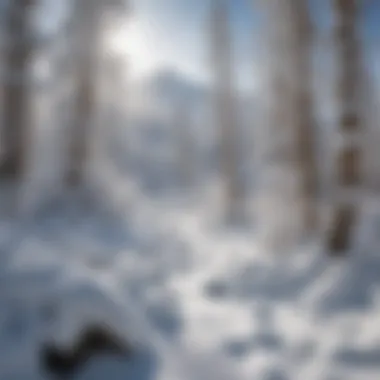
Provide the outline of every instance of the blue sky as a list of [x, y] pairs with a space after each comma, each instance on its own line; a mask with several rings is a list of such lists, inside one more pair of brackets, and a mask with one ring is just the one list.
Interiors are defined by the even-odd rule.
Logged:
[[[135, 17], [143, 19], [148, 28], [154, 30], [152, 33], [158, 42], [155, 46], [155, 55], [165, 54], [167, 65], [171, 65], [198, 80], [206, 81], [209, 74], [209, 55], [207, 33], [210, 0], [136, 0], [132, 1]], [[230, 2], [231, 8], [231, 29], [234, 42], [234, 60], [239, 63], [236, 67], [237, 75], [242, 82], [252, 81], [254, 46], [254, 14], [247, 0], [235, 0]]]
[[367, 5], [365, 8], [365, 35], [370, 39], [372, 43], [380, 43], [380, 1], [376, 0], [369, 0]]
[[[131, 66], [144, 73], [166, 66], [175, 68], [195, 80], [207, 81], [210, 76], [208, 42], [206, 34], [208, 23], [210, 0], [129, 0], [132, 8], [130, 23], [139, 24], [132, 37], [127, 34], [119, 40], [119, 45], [125, 45], [124, 41], [131, 42], [132, 48], [130, 54]], [[252, 6], [256, 0], [229, 0], [236, 75], [239, 83], [248, 88], [252, 88], [255, 84], [260, 68], [255, 58], [260, 55], [260, 14], [257, 7]], [[366, 4], [363, 14], [363, 32], [368, 50], [371, 54], [371, 67], [380, 66], [375, 64], [380, 57], [380, 0], [362, 0]], [[318, 27], [320, 38], [327, 38], [330, 32], [331, 16], [329, 9], [330, 0], [309, 0], [313, 19]], [[47, 24], [54, 21], [53, 13], [57, 14], [63, 4], [67, 4], [67, 0], [42, 0], [47, 5], [43, 18]]]
[[[166, 64], [175, 66], [180, 70], [199, 79], [205, 79], [208, 75], [208, 56], [206, 35], [209, 5], [209, 0], [133, 0], [132, 4], [135, 16], [145, 19], [157, 41], [152, 54], [161, 54], [166, 55]], [[251, 6], [254, 0], [230, 0], [231, 21], [234, 46], [235, 67], [240, 81], [245, 84], [253, 85], [255, 80], [254, 76], [256, 71], [254, 56], [259, 53], [260, 29], [260, 16], [258, 10]], [[377, 53], [380, 40], [380, 0], [365, 0], [366, 4], [364, 11], [363, 34], [366, 38], [367, 46], [371, 48], [371, 52], [380, 57]], [[331, 12], [329, 12], [329, 0], [310, 0], [312, 16], [323, 38], [327, 37], [330, 31], [331, 19]]]

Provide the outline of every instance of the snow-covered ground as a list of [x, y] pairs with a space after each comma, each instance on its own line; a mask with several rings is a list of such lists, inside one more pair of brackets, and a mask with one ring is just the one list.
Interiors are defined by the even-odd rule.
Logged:
[[376, 230], [376, 204], [368, 204], [363, 213], [364, 226], [359, 236], [358, 249], [342, 262], [329, 259], [317, 244], [311, 244], [291, 254], [273, 256], [264, 251], [258, 242], [255, 228], [227, 229], [220, 226], [210, 198], [200, 197], [197, 202], [146, 198], [141, 194], [123, 206], [127, 211], [120, 218], [99, 207], [78, 207], [67, 201], [50, 205], [45, 211], [28, 218], [13, 220], [4, 216], [0, 221], [1, 260], [0, 287], [0, 380], [34, 380], [47, 378], [39, 368], [38, 354], [41, 342], [52, 339], [64, 346], [71, 343], [80, 329], [90, 322], [107, 323], [134, 345], [135, 351], [130, 360], [123, 362], [104, 357], [90, 362], [78, 376], [78, 380], [117, 379], [151, 380], [227, 380], [250, 379], [277, 380], [378, 380], [380, 372], [380, 330], [377, 325], [380, 312], [380, 257], [376, 249], [380, 240], [380, 234]]

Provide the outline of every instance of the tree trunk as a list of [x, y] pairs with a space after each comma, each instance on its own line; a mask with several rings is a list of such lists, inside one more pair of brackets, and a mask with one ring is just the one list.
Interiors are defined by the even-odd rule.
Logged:
[[338, 122], [339, 130], [343, 143], [341, 149], [338, 154], [337, 167], [338, 191], [339, 197], [334, 208], [331, 228], [328, 237], [328, 248], [332, 256], [344, 255], [350, 246], [355, 224], [358, 218], [357, 201], [355, 197], [362, 181], [361, 162], [362, 157], [361, 148], [358, 143], [359, 132], [362, 133], [361, 126], [359, 101], [360, 85], [360, 56], [357, 23], [357, 0], [333, 0], [335, 15], [335, 30], [336, 54], [338, 70], [337, 93], [339, 104], [339, 117]]
[[67, 173], [66, 182], [69, 186], [79, 186], [83, 181], [85, 166], [88, 157], [90, 125], [92, 121], [92, 117], [94, 106], [94, 85], [92, 76], [89, 70], [86, 70], [83, 64], [82, 70], [79, 71], [78, 78], [78, 84], [75, 95], [74, 114], [73, 113], [74, 120], [70, 136], [69, 155], [69, 164]]
[[318, 212], [316, 203], [318, 182], [318, 173], [316, 161], [316, 150], [315, 141], [316, 125], [314, 117], [312, 86], [312, 27], [308, 10], [307, 3], [303, 0], [293, 0], [292, 4], [292, 15], [294, 31], [294, 60], [293, 67], [295, 71], [295, 99], [294, 97], [296, 120], [296, 151], [299, 155], [296, 158], [300, 173], [301, 212], [306, 234], [311, 234], [315, 232], [318, 227]]
[[73, 121], [69, 133], [69, 161], [65, 179], [66, 184], [70, 186], [77, 186], [83, 183], [85, 167], [89, 154], [89, 148], [90, 132], [95, 103], [97, 51], [99, 44], [99, 23], [100, 11], [98, 2], [86, 0], [76, 0], [73, 13], [74, 20], [73, 24], [75, 85]]
[[[282, 241], [291, 246], [298, 243], [298, 241], [315, 233], [318, 226], [318, 218], [316, 200], [317, 194], [318, 176], [315, 149], [315, 123], [313, 111], [312, 72], [312, 27], [306, 2], [302, 0], [273, 0], [262, 2], [262, 6], [267, 13], [269, 23], [267, 32], [269, 52], [269, 87], [268, 106], [270, 135], [267, 143], [269, 148], [268, 163], [269, 168], [263, 176], [267, 194], [271, 194], [272, 203], [277, 205], [274, 218], [270, 216], [268, 224], [275, 222], [273, 226], [269, 225], [265, 227], [270, 238], [270, 243], [280, 248], [284, 249]], [[274, 212], [269, 208], [268, 212]]]
[[3, 106], [2, 155], [0, 165], [0, 177], [4, 179], [19, 179], [22, 173], [25, 162], [26, 145], [28, 140], [27, 132], [28, 116], [28, 96], [29, 74], [28, 69], [31, 52], [30, 31], [29, 26], [30, 10], [33, 4], [33, 0], [11, 0], [7, 6], [7, 14], [5, 18], [5, 41], [4, 62], [5, 74], [3, 90]]
[[192, 127], [191, 110], [189, 105], [184, 101], [179, 101], [174, 117], [174, 125], [178, 139], [177, 143], [178, 155], [178, 183], [186, 191], [190, 189], [194, 185], [195, 179], [195, 165], [196, 155], [194, 150], [195, 148], [191, 129]]
[[219, 161], [221, 174], [225, 184], [224, 198], [226, 207], [226, 219], [231, 220], [238, 219], [241, 215], [241, 206], [243, 194], [243, 183], [239, 176], [239, 154], [238, 139], [239, 135], [236, 111], [236, 99], [232, 82], [233, 80], [232, 76], [233, 72], [232, 68], [231, 47], [227, 4], [226, 0], [214, 0], [212, 4], [211, 21], [211, 59], [214, 78], [214, 114], [216, 125], [219, 130]]

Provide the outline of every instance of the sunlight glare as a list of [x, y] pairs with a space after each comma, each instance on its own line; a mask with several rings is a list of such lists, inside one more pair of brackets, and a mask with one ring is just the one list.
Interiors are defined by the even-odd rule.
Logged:
[[127, 57], [128, 67], [130, 77], [135, 78], [143, 77], [152, 72], [157, 65], [158, 57], [154, 54], [155, 50], [154, 47], [155, 45], [148, 27], [142, 23], [142, 21], [135, 17], [131, 19], [116, 30], [113, 30], [109, 40], [109, 48], [118, 54], [124, 55]]

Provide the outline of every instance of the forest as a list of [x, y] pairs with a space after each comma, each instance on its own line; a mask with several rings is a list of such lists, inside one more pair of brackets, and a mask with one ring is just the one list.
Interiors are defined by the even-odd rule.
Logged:
[[380, 302], [380, 154], [379, 100], [380, 96], [380, 0], [0, 0], [0, 283], [0, 380], [40, 380], [44, 379], [115, 380], [377, 380], [380, 375], [380, 328], [376, 325]]

